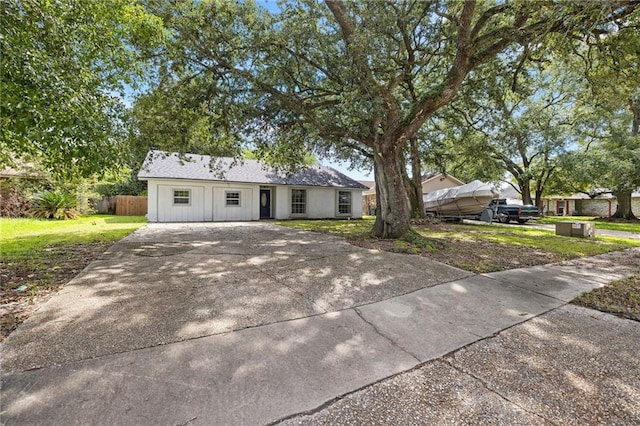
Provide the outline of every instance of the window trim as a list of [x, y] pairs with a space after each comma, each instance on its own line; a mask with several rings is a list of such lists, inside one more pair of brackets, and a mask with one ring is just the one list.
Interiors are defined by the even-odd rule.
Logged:
[[[290, 195], [289, 206], [290, 212], [290, 216], [295, 217], [306, 217], [308, 214], [308, 190], [305, 188], [290, 188], [289, 195]], [[304, 204], [300, 203], [296, 203], [296, 205], [304, 205], [304, 213], [294, 213], [293, 209], [294, 203], [293, 195], [295, 191], [304, 191]]]
[[[242, 192], [239, 190], [228, 190], [230, 191], [225, 191], [225, 207], [241, 207], [242, 205]], [[237, 197], [238, 204], [228, 204], [229, 200], [228, 195], [230, 194], [238, 194], [238, 199]]]
[[[172, 205], [175, 206], [187, 206], [185, 207], [191, 206], [192, 194], [192, 193], [191, 189], [183, 188], [172, 188]], [[182, 191], [187, 193], [187, 195], [185, 196], [176, 196], [176, 192], [179, 192], [177, 191]], [[176, 198], [182, 199], [186, 199], [188, 203], [176, 203]]]
[[[340, 190], [336, 190], [336, 216], [340, 216], [351, 217], [353, 214], [353, 191], [346, 190], [342, 190], [338, 189]], [[349, 212], [345, 213], [340, 212], [340, 194], [341, 192], [349, 194]]]

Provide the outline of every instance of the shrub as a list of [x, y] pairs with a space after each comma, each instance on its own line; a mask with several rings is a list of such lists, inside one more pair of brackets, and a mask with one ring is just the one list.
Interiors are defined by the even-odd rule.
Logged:
[[31, 204], [29, 200], [25, 195], [23, 190], [17, 185], [9, 180], [5, 180], [0, 185], [0, 216], [5, 217], [23, 217], [27, 216], [31, 208]]
[[76, 209], [77, 205], [77, 200], [74, 195], [60, 191], [46, 191], [41, 193], [35, 194], [32, 198], [32, 213], [34, 217], [40, 218], [64, 220], [65, 219], [76, 219], [79, 215]]

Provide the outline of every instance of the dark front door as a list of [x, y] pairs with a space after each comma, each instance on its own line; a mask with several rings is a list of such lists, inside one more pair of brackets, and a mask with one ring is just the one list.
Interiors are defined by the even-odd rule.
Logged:
[[263, 219], [267, 218], [271, 218], [271, 200], [270, 202], [271, 194], [271, 189], [260, 189], [260, 218]]

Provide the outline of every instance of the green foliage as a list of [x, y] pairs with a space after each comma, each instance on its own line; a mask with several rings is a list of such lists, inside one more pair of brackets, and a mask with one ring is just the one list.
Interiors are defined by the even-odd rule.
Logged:
[[[575, 143], [575, 137], [570, 133], [571, 125], [569, 118], [570, 107], [576, 102], [571, 79], [564, 76], [563, 70], [558, 68], [544, 52], [538, 53], [531, 52], [528, 46], [510, 56], [501, 57], [484, 67], [473, 72], [456, 101], [440, 114], [440, 120], [432, 133], [439, 133], [440, 137], [433, 141], [427, 158], [452, 170], [452, 174], [466, 176], [471, 170], [472, 177], [487, 180], [500, 180], [506, 171], [511, 176], [527, 204], [533, 204], [533, 194], [539, 200], [557, 166], [557, 159]], [[530, 62], [534, 56], [538, 56], [535, 63]], [[457, 168], [467, 173], [457, 173]]]
[[[610, 9], [600, 2], [572, 3], [518, 1], [506, 2], [415, 1], [319, 2], [312, 0], [281, 1], [278, 13], [271, 14], [251, 1], [218, 0], [206, 2], [149, 3], [150, 10], [162, 18], [171, 35], [166, 54], [158, 57], [158, 93], [177, 99], [160, 101], [172, 113], [164, 114], [151, 101], [138, 123], [141, 129], [155, 112], [160, 117], [152, 130], [140, 130], [140, 136], [165, 128], [172, 143], [187, 148], [193, 143], [208, 145], [210, 141], [199, 136], [214, 132], [222, 137], [213, 148], [231, 148], [236, 156], [242, 152], [234, 146], [240, 143], [251, 145], [259, 155], [273, 165], [288, 169], [300, 166], [309, 152], [357, 163], [375, 164], [380, 213], [377, 217], [375, 233], [385, 237], [399, 237], [409, 229], [410, 212], [402, 170], [402, 158], [406, 144], [435, 113], [454, 99], [469, 73], [491, 60], [511, 46], [523, 42], [544, 46], [550, 34], [570, 35], [596, 27], [600, 30], [611, 20]], [[614, 9], [622, 20], [636, 6], [624, 5]]]
[[69, 219], [76, 219], [79, 215], [76, 209], [78, 203], [75, 196], [66, 192], [58, 191], [47, 191], [34, 195], [31, 200], [32, 202], [32, 215], [37, 218], [62, 220]]
[[102, 183], [98, 184], [95, 189], [98, 194], [102, 196], [131, 195], [141, 195], [145, 193], [147, 189], [147, 185], [146, 181], [139, 181], [134, 174], [130, 174], [128, 179], [122, 181]]
[[[68, 176], [81, 175], [86, 176], [119, 165], [122, 159], [122, 124], [126, 117], [124, 107], [118, 95], [124, 88], [124, 84], [134, 84], [144, 70], [140, 57], [141, 50], [157, 44], [163, 37], [161, 21], [130, 0], [102, 0], [73, 2], [36, 0], [29, 1], [3, 0], [0, 4], [2, 23], [0, 27], [0, 56], [3, 64], [0, 80], [0, 165], [14, 165], [16, 159], [31, 158], [40, 161], [42, 166], [54, 174]], [[133, 48], [134, 40], [140, 51]]]
[[[618, 197], [618, 209], [616, 216], [630, 219], [634, 216], [631, 207], [631, 193], [640, 187], [640, 59], [637, 48], [640, 44], [640, 34], [636, 29], [623, 27], [609, 37], [594, 37], [583, 40], [575, 49], [579, 60], [565, 57], [564, 72], [576, 80], [579, 95], [573, 109], [574, 131], [582, 149], [563, 157], [556, 186], [556, 192], [596, 192], [604, 188]], [[640, 22], [640, 11], [631, 16], [630, 22]]]

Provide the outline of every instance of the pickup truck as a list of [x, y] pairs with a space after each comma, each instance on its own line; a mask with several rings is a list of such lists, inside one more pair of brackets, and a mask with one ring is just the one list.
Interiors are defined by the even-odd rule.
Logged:
[[507, 199], [493, 199], [489, 205], [489, 207], [493, 209], [494, 213], [494, 218], [501, 223], [508, 223], [511, 221], [516, 221], [521, 224], [525, 223], [529, 220], [534, 220], [539, 218], [539, 212], [537, 207], [532, 205], [523, 205], [507, 204]]

